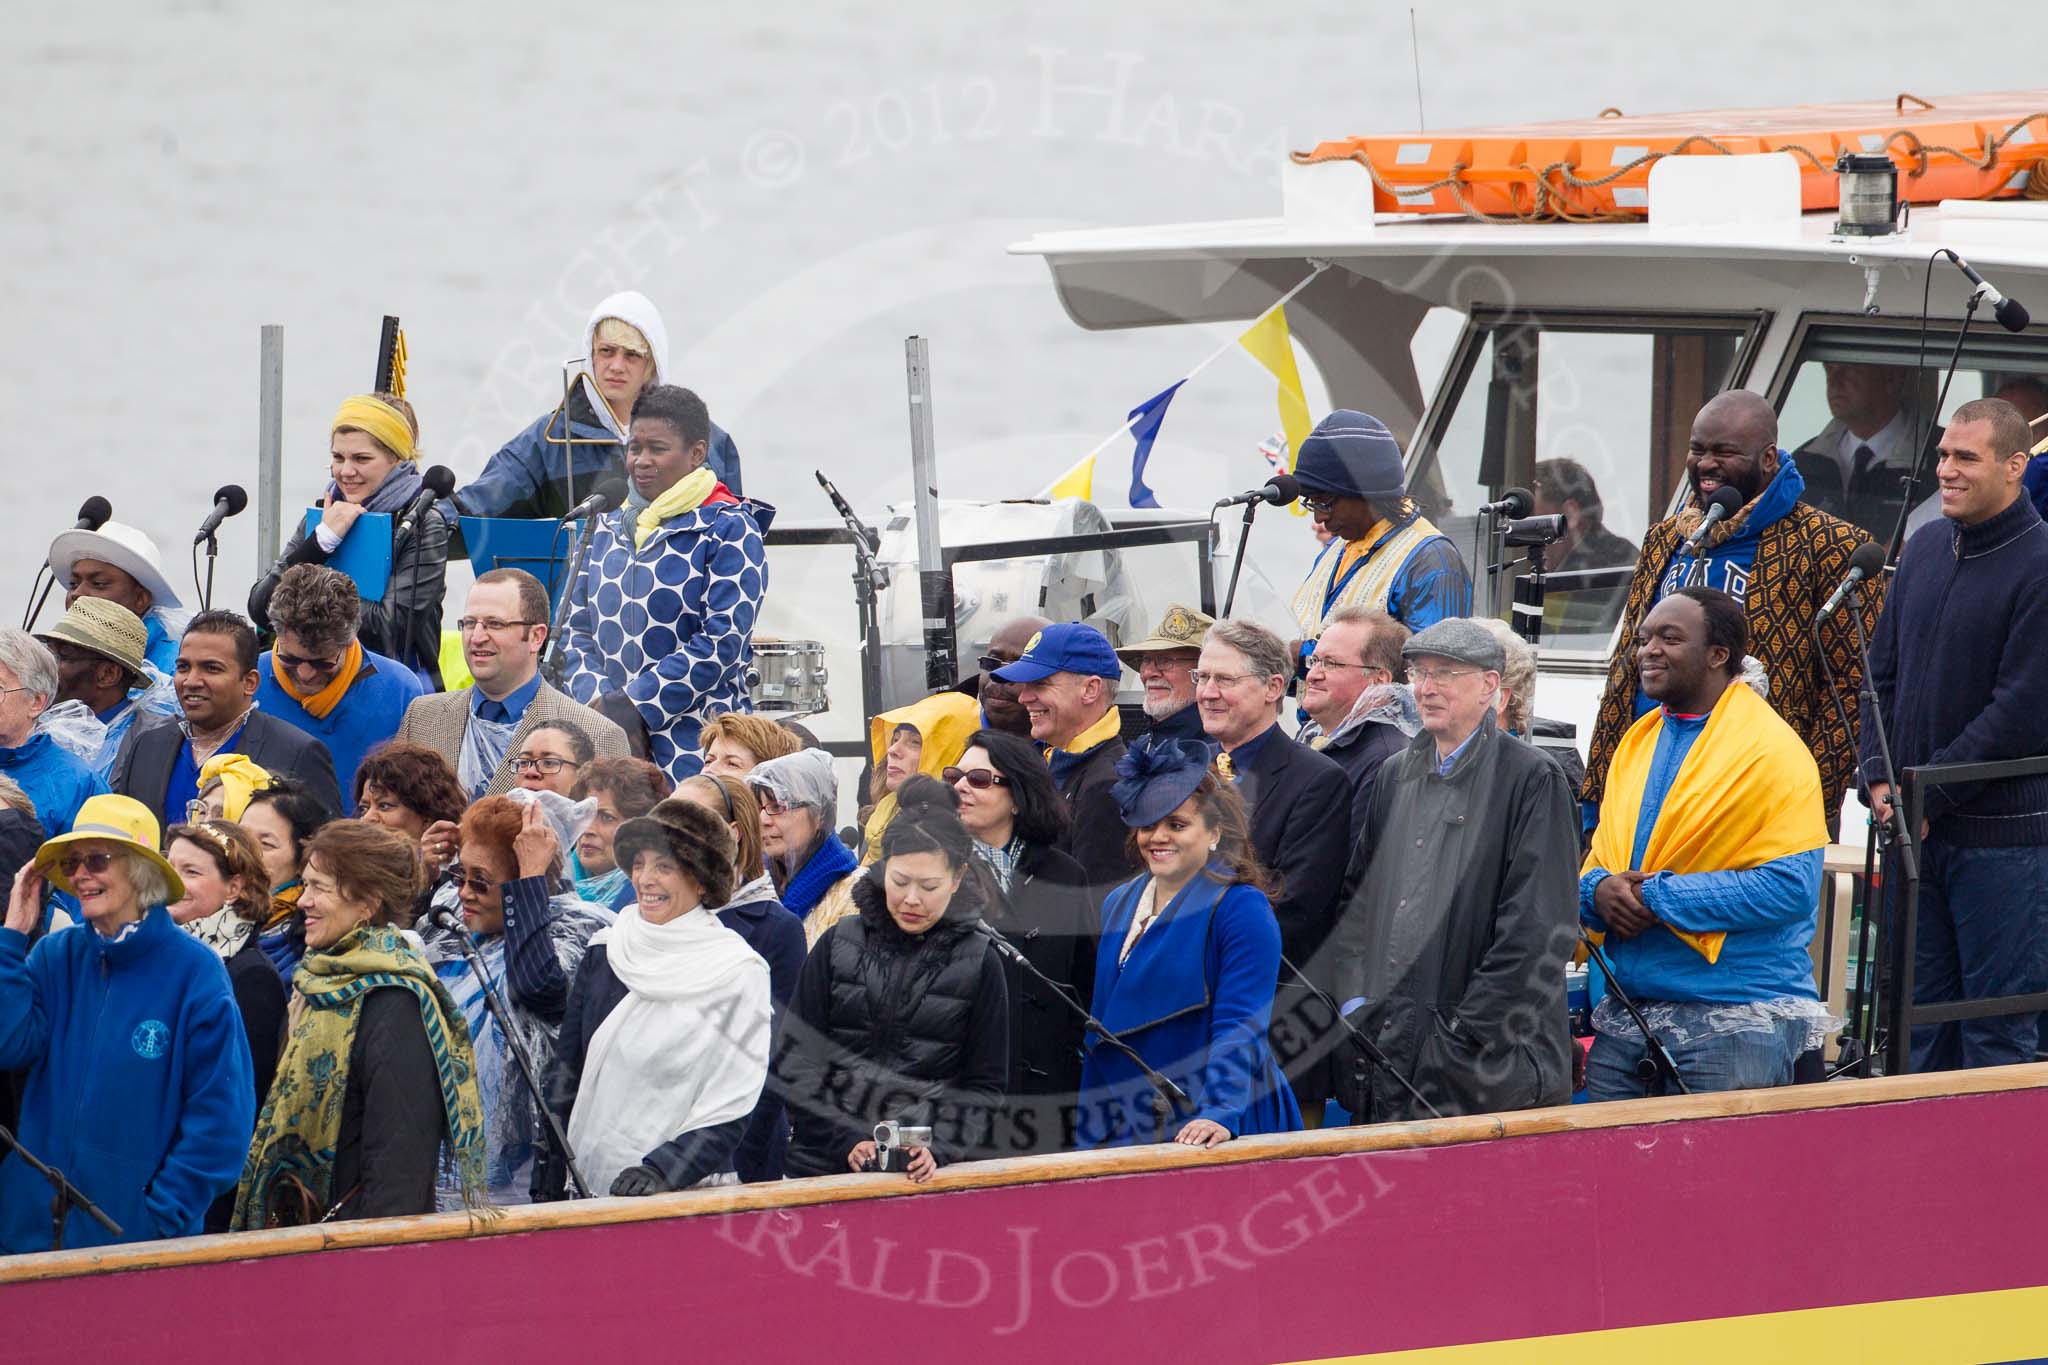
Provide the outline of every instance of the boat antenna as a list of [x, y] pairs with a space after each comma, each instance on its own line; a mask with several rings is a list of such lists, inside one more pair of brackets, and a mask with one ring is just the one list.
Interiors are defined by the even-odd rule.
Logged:
[[1408, 11], [1410, 20], [1411, 36], [1411, 54], [1413, 66], [1418, 113], [1417, 132], [1426, 131], [1426, 121], [1424, 111], [1419, 52], [1419, 42], [1415, 9], [1411, 6]]

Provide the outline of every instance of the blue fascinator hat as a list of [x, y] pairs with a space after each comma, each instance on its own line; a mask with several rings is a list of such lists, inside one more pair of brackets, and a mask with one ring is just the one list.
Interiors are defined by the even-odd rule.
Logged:
[[1115, 767], [1119, 777], [1111, 790], [1125, 825], [1139, 829], [1159, 822], [1193, 795], [1211, 766], [1212, 748], [1202, 741], [1147, 736], [1133, 743]]

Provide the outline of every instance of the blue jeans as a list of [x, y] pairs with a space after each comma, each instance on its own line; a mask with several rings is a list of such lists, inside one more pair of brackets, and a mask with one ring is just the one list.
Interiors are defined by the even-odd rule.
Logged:
[[[1706, 1036], [1690, 1042], [1676, 1042], [1667, 1030], [1659, 1033], [1687, 1087], [1695, 1093], [1782, 1086], [1792, 1083], [1794, 1062], [1804, 1048], [1809, 1026], [1805, 1020], [1778, 1020], [1773, 1030]], [[1648, 1054], [1647, 1043], [1632, 1022], [1624, 1021], [1621, 1032], [1598, 1030], [1587, 1060], [1586, 1080], [1589, 1100], [1596, 1102], [1644, 1097], [1650, 1092], [1636, 1071]], [[1666, 1094], [1682, 1093], [1667, 1083]]]
[[[1924, 842], [1915, 947], [1914, 1002], [1920, 1004], [2034, 993], [2048, 990], [2048, 913], [2041, 901], [2048, 884], [2048, 847], [1987, 848], [1955, 847], [1931, 838]], [[2031, 1013], [1922, 1026], [1913, 1031], [1910, 1068], [1916, 1072], [2032, 1062], [2038, 1047], [2041, 1014]]]

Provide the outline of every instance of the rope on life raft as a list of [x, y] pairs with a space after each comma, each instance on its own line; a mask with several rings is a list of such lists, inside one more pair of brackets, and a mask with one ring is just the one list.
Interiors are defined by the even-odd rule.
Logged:
[[[1502, 215], [1481, 210], [1467, 197], [1466, 162], [1455, 163], [1441, 179], [1402, 187], [1389, 183], [1363, 150], [1329, 153], [1291, 151], [1292, 163], [1302, 166], [1352, 160], [1363, 166], [1377, 189], [1391, 199], [1413, 199], [1447, 189], [1461, 210], [1472, 220], [1493, 224], [1557, 222], [1583, 223], [1637, 221], [1640, 215], [1620, 210], [1586, 213], [1571, 209], [1566, 192], [1600, 189], [1655, 161], [1701, 146], [1719, 155], [1736, 155], [1727, 145], [1703, 133], [1688, 136], [1667, 151], [1651, 151], [1598, 177], [1582, 177], [1574, 164], [1559, 159], [1538, 169], [1523, 161], [1512, 168], [1531, 174], [1530, 202]], [[2048, 109], [2017, 119], [2001, 133], [1987, 139], [1981, 157], [1950, 146], [1926, 143], [1912, 128], [1893, 129], [1881, 144], [1888, 155], [1896, 144], [1912, 166], [1902, 172], [1910, 179], [1926, 175], [1934, 156], [1947, 156], [1985, 172], [1995, 169], [1999, 152], [2033, 121], [2048, 118]], [[2048, 152], [2015, 169], [2028, 173], [2022, 197], [2034, 200], [2048, 199]], [[1804, 160], [1816, 171], [1827, 172], [1834, 168], [1809, 148], [1794, 142], [1765, 150], [1788, 153]], [[1901, 114], [1908, 100], [1930, 110], [1932, 103], [1903, 92], [1895, 100]], [[1510, 199], [1518, 199], [1519, 186], [1509, 186]]]

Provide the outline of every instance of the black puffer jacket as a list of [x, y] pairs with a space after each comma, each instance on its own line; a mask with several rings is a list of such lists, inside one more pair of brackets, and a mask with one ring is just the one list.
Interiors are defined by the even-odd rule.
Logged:
[[916, 937], [902, 933], [888, 914], [881, 885], [869, 875], [857, 880], [852, 893], [859, 913], [841, 920], [822, 936], [806, 960], [773, 1069], [789, 1104], [793, 1130], [785, 1167], [791, 1177], [847, 1173], [849, 1152], [886, 1119], [929, 1124], [934, 1128], [932, 1151], [941, 1163], [991, 1154], [989, 1133], [1006, 1089], [1009, 1053], [1007, 992], [995, 949], [973, 927], [981, 918], [985, 894], [979, 869], [969, 872], [938, 925]]

